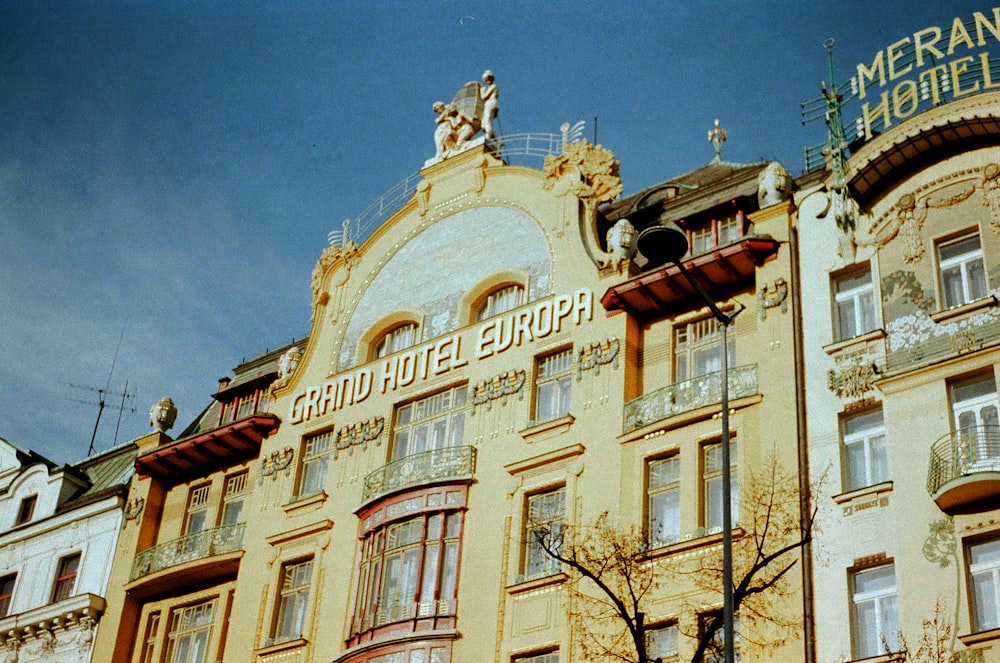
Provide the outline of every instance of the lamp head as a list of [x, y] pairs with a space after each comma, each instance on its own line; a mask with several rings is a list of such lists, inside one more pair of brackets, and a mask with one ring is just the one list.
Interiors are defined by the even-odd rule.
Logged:
[[674, 221], [666, 224], [650, 226], [640, 232], [636, 240], [636, 247], [638, 252], [645, 257], [650, 266], [656, 267], [668, 263], [678, 262], [688, 251], [688, 243], [686, 234]]

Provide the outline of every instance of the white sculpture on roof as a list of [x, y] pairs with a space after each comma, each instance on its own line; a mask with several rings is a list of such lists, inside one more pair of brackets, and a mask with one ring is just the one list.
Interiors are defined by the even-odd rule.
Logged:
[[461, 152], [468, 147], [473, 136], [482, 129], [485, 139], [496, 139], [493, 123], [498, 114], [499, 106], [498, 97], [499, 93], [493, 72], [488, 70], [483, 73], [484, 85], [474, 81], [468, 82], [461, 87], [450, 103], [436, 101], [432, 107], [437, 116], [434, 140], [436, 149], [435, 156], [425, 162], [426, 167]]

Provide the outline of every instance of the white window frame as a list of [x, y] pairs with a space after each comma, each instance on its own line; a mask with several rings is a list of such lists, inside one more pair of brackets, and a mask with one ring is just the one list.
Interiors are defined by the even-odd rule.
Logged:
[[541, 541], [547, 539], [548, 545], [557, 552], [561, 551], [566, 524], [566, 492], [565, 485], [553, 488], [526, 496], [524, 522], [524, 553], [522, 562], [523, 574], [526, 579], [549, 576], [561, 572], [562, 568], [561, 563], [549, 555], [542, 546]]
[[659, 660], [663, 663], [670, 663], [679, 659], [679, 629], [676, 623], [647, 627], [645, 631], [647, 658], [651, 661]]
[[314, 568], [314, 558], [309, 558], [285, 564], [282, 569], [281, 585], [279, 589], [274, 638], [278, 643], [303, 637]]
[[852, 415], [844, 418], [842, 422], [843, 460], [843, 478], [845, 491], [855, 490], [887, 481], [889, 477], [887, 451], [886, 433], [882, 410], [878, 409]]
[[[720, 441], [702, 445], [701, 450], [702, 457], [703, 521], [704, 526], [708, 531], [721, 530], [723, 517], [722, 486], [723, 477], [722, 454], [722, 443]], [[731, 504], [731, 519], [734, 527], [739, 521], [739, 483], [737, 442], [735, 437], [731, 437], [729, 443], [730, 448]]]
[[[896, 651], [900, 648], [899, 633], [899, 607], [894, 565], [890, 563], [854, 571], [850, 577], [850, 587], [852, 620], [852, 651], [854, 659], [861, 659]], [[891, 585], [887, 584], [865, 590], [859, 589], [859, 582], [865, 580], [876, 582], [891, 580]]]
[[647, 527], [649, 544], [651, 548], [663, 547], [675, 543], [680, 539], [681, 529], [681, 516], [680, 455], [676, 453], [667, 457], [650, 460], [647, 464]]
[[986, 540], [981, 540], [967, 544], [967, 567], [969, 579], [969, 597], [972, 608], [972, 620], [974, 633], [1000, 628], [1000, 537]]
[[214, 626], [214, 616], [216, 600], [215, 598], [189, 606], [179, 607], [171, 611], [169, 631], [167, 637], [167, 663], [208, 663], [211, 659], [208, 654], [208, 650], [212, 643]]
[[221, 526], [230, 526], [245, 522], [243, 511], [245, 505], [246, 497], [249, 493], [250, 484], [248, 479], [249, 471], [244, 471], [230, 475], [225, 478], [225, 484], [221, 522]]
[[335, 447], [335, 428], [307, 435], [303, 440], [302, 451], [302, 458], [296, 497], [301, 498], [316, 495], [325, 490], [329, 459]]
[[[938, 265], [942, 308], [947, 309], [963, 305], [982, 298], [989, 295], [980, 234], [976, 231], [939, 243], [937, 247]], [[944, 253], [951, 253], [955, 248], [963, 252], [945, 257]]]
[[440, 449], [461, 446], [464, 439], [464, 428], [468, 397], [468, 385], [460, 385], [397, 407], [393, 432], [392, 453], [392, 460], [394, 460]]
[[534, 406], [534, 423], [542, 423], [560, 418], [570, 413], [574, 356], [573, 348], [565, 348], [559, 351], [536, 358], [535, 373]]
[[[721, 362], [719, 330], [718, 322], [713, 317], [709, 317], [675, 326], [674, 331], [674, 382], [677, 383], [718, 372], [721, 370]], [[728, 364], [730, 368], [735, 366], [735, 334], [727, 334]]]
[[214, 523], [209, 523], [210, 513], [211, 484], [204, 484], [190, 488], [187, 509], [185, 516], [185, 524], [184, 535], [195, 534], [202, 532], [214, 526]]
[[870, 262], [863, 266], [834, 276], [832, 287], [834, 296], [836, 340], [846, 340], [863, 334], [878, 328], [878, 322], [876, 318], [875, 293]]
[[526, 290], [522, 284], [516, 283], [506, 285], [491, 291], [477, 308], [475, 315], [475, 320], [480, 321], [512, 310], [524, 304], [526, 299]]
[[419, 326], [416, 322], [406, 322], [390, 329], [379, 338], [374, 347], [372, 354], [373, 359], [381, 358], [393, 353], [399, 352], [415, 345], [420, 341]]

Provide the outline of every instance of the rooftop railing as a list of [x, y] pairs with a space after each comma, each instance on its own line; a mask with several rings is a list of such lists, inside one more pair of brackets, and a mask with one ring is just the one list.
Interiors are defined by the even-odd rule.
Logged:
[[242, 550], [245, 527], [244, 522], [238, 524], [218, 527], [187, 535], [156, 545], [137, 554], [134, 559], [129, 581], [178, 565], [188, 562], [226, 553]]
[[[627, 402], [624, 407], [624, 433], [628, 433], [661, 420], [706, 406], [721, 403], [721, 372], [714, 372], [672, 384]], [[731, 399], [759, 394], [757, 364], [737, 367], [729, 370], [729, 395]]]
[[470, 477], [475, 473], [476, 448], [469, 446], [458, 446], [439, 449], [407, 456], [391, 462], [371, 473], [364, 479], [363, 500], [365, 501], [384, 493], [429, 482]]
[[950, 481], [979, 472], [1000, 472], [1000, 426], [984, 425], [954, 430], [938, 439], [931, 447], [927, 484], [928, 492], [933, 496]]

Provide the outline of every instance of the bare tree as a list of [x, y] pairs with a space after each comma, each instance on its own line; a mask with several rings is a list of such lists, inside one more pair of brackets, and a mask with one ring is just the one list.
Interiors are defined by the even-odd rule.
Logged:
[[[605, 511], [591, 526], [567, 528], [552, 532], [540, 527], [531, 532], [544, 552], [567, 567], [573, 579], [569, 614], [573, 628], [581, 633], [580, 646], [586, 660], [607, 660], [625, 663], [650, 663], [647, 645], [646, 605], [661, 585], [686, 582], [699, 590], [700, 599], [715, 594], [721, 606], [722, 578], [721, 548], [717, 543], [693, 562], [691, 557], [651, 551], [641, 526], [617, 527]], [[816, 510], [810, 506], [806, 521], [800, 521], [798, 482], [794, 476], [783, 473], [777, 460], [772, 460], [763, 473], [750, 477], [741, 496], [739, 518], [734, 531], [734, 572], [733, 605], [743, 625], [765, 623], [778, 628], [754, 630], [755, 640], [743, 636], [740, 642], [770, 649], [787, 641], [787, 634], [802, 625], [799, 619], [775, 607], [792, 592], [787, 576], [798, 562], [798, 551], [811, 541]], [[709, 655], [716, 654], [722, 627], [722, 614], [720, 610], [701, 622], [696, 632], [684, 632], [697, 640], [692, 663], [701, 663]]]

